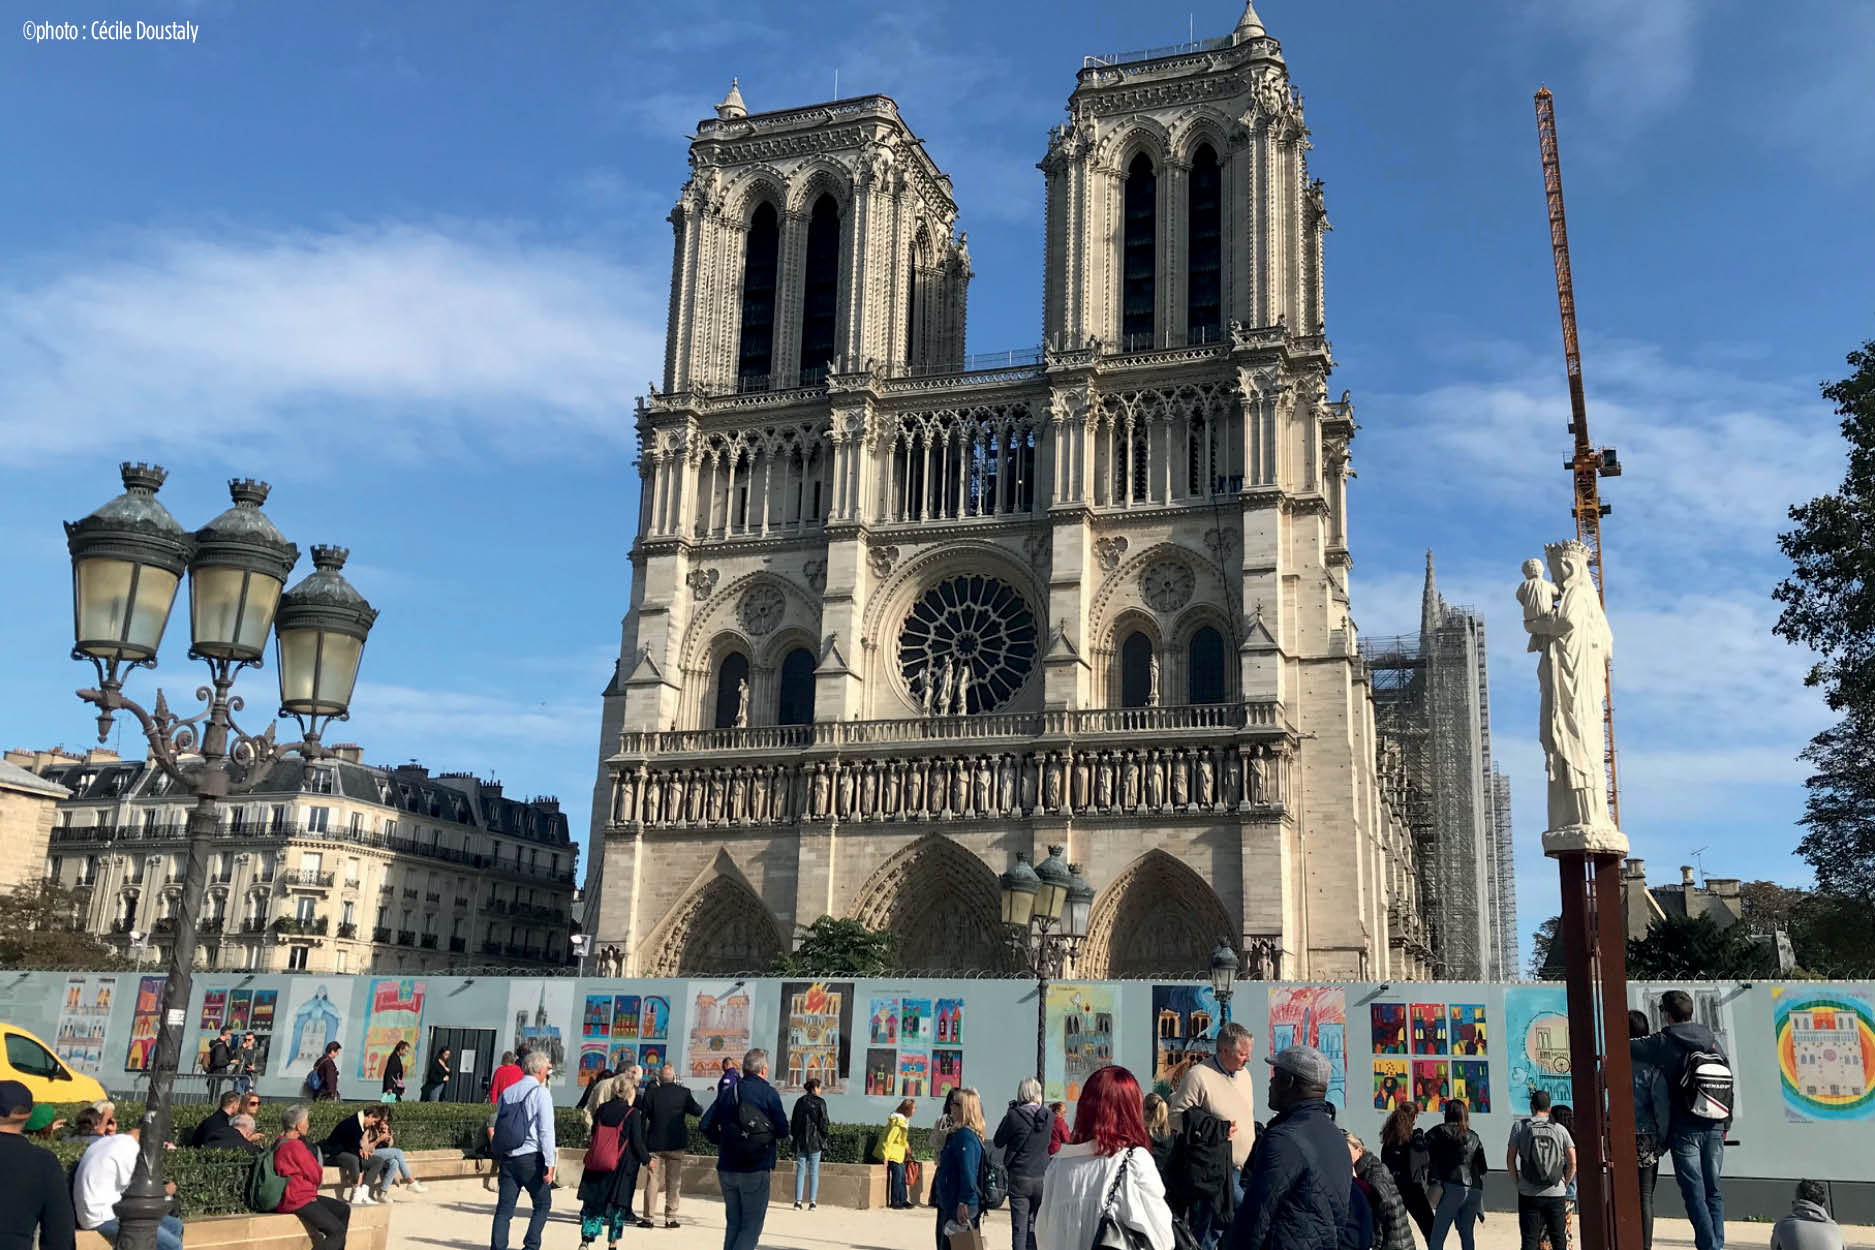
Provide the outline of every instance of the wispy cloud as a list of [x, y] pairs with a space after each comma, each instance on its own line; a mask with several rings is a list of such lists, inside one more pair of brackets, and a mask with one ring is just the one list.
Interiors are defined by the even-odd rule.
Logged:
[[1629, 123], [1648, 120], [1680, 103], [1693, 86], [1698, 63], [1697, 33], [1705, 9], [1700, 0], [1649, 0], [1641, 5], [1625, 0], [1580, 0], [1568, 5], [1539, 4], [1529, 10], [1537, 22], [1552, 35], [1580, 49], [1591, 105], [1605, 117], [1624, 117]]
[[627, 442], [632, 397], [657, 370], [661, 354], [663, 284], [601, 254], [539, 241], [500, 226], [391, 224], [319, 232], [133, 233], [126, 249], [104, 258], [36, 258], [0, 287], [0, 405], [11, 425], [0, 459], [27, 463], [126, 438], [180, 451], [206, 448], [238, 429], [252, 443], [286, 446], [313, 460], [356, 454], [360, 440], [392, 457], [447, 452], [470, 429], [501, 449], [523, 455], [560, 435]]

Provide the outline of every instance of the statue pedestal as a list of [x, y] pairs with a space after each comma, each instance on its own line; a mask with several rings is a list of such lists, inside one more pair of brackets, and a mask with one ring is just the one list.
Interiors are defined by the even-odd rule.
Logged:
[[1625, 858], [1629, 850], [1629, 842], [1625, 835], [1612, 824], [1593, 825], [1573, 824], [1550, 829], [1542, 835], [1542, 844], [1545, 855], [1551, 857], [1573, 854], [1593, 856], [1611, 855]]

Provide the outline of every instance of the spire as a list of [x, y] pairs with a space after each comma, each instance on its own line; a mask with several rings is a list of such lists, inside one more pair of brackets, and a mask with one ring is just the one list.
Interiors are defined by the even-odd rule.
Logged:
[[1246, 0], [1246, 5], [1243, 13], [1232, 34], [1232, 44], [1241, 44], [1251, 40], [1266, 37], [1267, 33], [1254, 7], [1254, 0]]
[[1441, 601], [1436, 585], [1433, 554], [1430, 548], [1426, 554], [1426, 566], [1424, 586], [1422, 594], [1421, 643], [1422, 648], [1428, 645], [1442, 618]]
[[721, 121], [746, 117], [748, 112], [739, 89], [739, 78], [732, 78], [732, 85], [722, 102], [716, 106], [716, 114]]

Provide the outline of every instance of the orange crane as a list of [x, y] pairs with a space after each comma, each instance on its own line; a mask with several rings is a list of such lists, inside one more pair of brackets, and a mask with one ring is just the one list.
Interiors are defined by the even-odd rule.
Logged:
[[[1591, 573], [1605, 609], [1606, 587], [1600, 520], [1612, 510], [1599, 499], [1598, 478], [1620, 476], [1620, 463], [1613, 447], [1596, 448], [1589, 439], [1552, 94], [1542, 86], [1534, 96], [1572, 415], [1573, 455], [1564, 465], [1573, 481], [1573, 512], [1578, 538], [1589, 550]], [[1619, 827], [1619, 811], [1612, 694], [1612, 668], [1610, 664], [1608, 699], [1604, 706], [1607, 781], [1610, 816]]]

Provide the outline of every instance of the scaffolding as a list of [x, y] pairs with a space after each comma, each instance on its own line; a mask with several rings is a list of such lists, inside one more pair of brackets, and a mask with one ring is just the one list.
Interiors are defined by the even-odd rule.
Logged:
[[1420, 908], [1428, 934], [1434, 976], [1446, 979], [1493, 979], [1516, 976], [1516, 927], [1508, 779], [1496, 771], [1491, 756], [1487, 654], [1483, 619], [1471, 608], [1449, 605], [1438, 595], [1429, 552], [1419, 634], [1365, 639], [1362, 644], [1379, 736], [1400, 748], [1406, 780], [1406, 809], [1419, 866]]

